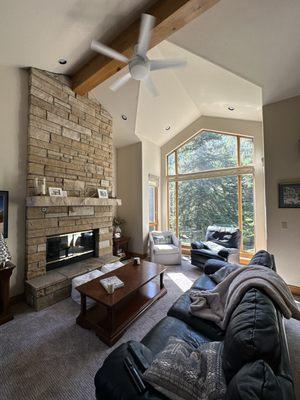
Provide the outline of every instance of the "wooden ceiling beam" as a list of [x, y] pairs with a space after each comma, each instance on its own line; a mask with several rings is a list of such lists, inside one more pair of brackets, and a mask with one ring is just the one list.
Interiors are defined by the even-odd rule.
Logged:
[[[146, 12], [156, 17], [156, 23], [153, 30], [150, 48], [154, 47], [162, 41], [166, 39], [173, 33], [178, 30], [216, 4], [219, 0], [159, 0]], [[113, 60], [100, 54], [96, 54], [93, 58], [80, 68], [72, 77], [73, 90], [82, 96], [103, 82], [123, 68], [125, 64], [116, 60]], [[140, 17], [107, 45], [130, 58], [133, 56], [133, 49], [137, 42], [139, 33], [140, 21]]]

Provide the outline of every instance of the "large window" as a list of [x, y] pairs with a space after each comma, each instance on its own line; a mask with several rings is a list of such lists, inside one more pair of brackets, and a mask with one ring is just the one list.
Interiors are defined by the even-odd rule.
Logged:
[[208, 226], [213, 224], [240, 228], [243, 234], [243, 239], [241, 253], [250, 253], [254, 251], [255, 240], [254, 231], [254, 195], [253, 140], [247, 137], [208, 131], [201, 131], [196, 136], [168, 155], [167, 160], [168, 208], [168, 225], [180, 238], [184, 245], [189, 245], [192, 240], [204, 240], [206, 230]]

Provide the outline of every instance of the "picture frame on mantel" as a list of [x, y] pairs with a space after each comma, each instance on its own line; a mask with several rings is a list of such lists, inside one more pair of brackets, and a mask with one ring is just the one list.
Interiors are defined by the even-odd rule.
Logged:
[[9, 192], [7, 191], [0, 191], [0, 233], [2, 233], [5, 239], [6, 238], [8, 237], [8, 214], [9, 196]]
[[97, 189], [98, 193], [98, 197], [101, 198], [108, 198], [108, 191], [105, 189]]
[[49, 196], [52, 197], [63, 197], [63, 190], [60, 188], [49, 187]]
[[285, 184], [280, 184], [278, 185], [279, 189], [279, 208], [300, 208], [300, 183], [283, 183]]

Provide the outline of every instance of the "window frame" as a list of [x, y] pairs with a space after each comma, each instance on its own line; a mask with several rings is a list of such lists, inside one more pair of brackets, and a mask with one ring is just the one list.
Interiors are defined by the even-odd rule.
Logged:
[[[182, 143], [166, 155], [165, 163], [166, 169], [166, 184], [167, 194], [166, 198], [167, 202], [167, 223], [168, 229], [170, 229], [169, 190], [170, 181], [175, 183], [175, 225], [176, 229], [175, 232], [176, 236], [179, 236], [178, 220], [178, 182], [186, 180], [193, 180], [207, 178], [212, 178], [226, 176], [237, 176], [238, 180], [238, 224], [243, 236], [243, 216], [242, 193], [242, 175], [253, 175], [253, 189], [255, 192], [255, 170], [253, 164], [245, 165], [241, 165], [241, 138], [251, 139], [254, 146], [254, 138], [248, 135], [232, 133], [209, 129], [202, 129], [198, 131], [191, 137]], [[211, 132], [223, 135], [235, 136], [237, 140], [237, 166], [233, 167], [218, 169], [199, 171], [201, 172], [178, 174], [178, 150], [190, 141], [194, 139], [194, 137], [201, 134], [203, 132]], [[168, 156], [174, 153], [175, 155], [175, 175], [168, 175]], [[240, 252], [240, 258], [246, 260], [252, 257], [254, 252], [244, 250], [243, 245], [243, 240], [242, 240]], [[182, 245], [183, 249], [189, 250], [191, 245]], [[255, 230], [255, 223], [254, 226], [254, 239], [256, 235]], [[254, 217], [255, 215], [255, 202], [254, 204]], [[254, 250], [255, 252], [255, 244], [254, 246]]]

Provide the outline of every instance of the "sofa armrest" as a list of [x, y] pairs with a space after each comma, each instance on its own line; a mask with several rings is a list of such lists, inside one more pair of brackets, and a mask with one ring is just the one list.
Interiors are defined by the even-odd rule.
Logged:
[[181, 247], [181, 243], [179, 239], [172, 233], [172, 241], [174, 245], [180, 249]]
[[210, 275], [213, 274], [222, 268], [227, 266], [230, 265], [228, 262], [220, 260], [212, 259], [210, 259], [205, 263], [204, 268], [204, 272], [206, 275]]
[[195, 241], [191, 243], [191, 248], [194, 249], [208, 249], [208, 248], [203, 242], [199, 241]]

